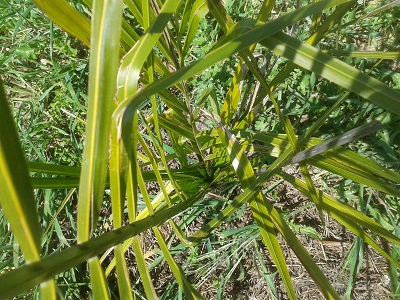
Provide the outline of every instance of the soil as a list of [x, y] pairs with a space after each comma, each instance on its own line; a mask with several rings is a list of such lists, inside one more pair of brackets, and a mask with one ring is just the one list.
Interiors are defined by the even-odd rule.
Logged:
[[[203, 283], [197, 287], [205, 299], [247, 299], [251, 300], [270, 299], [288, 299], [287, 293], [267, 250], [259, 236], [252, 247], [247, 247], [238, 263], [241, 267], [236, 269], [225, 283], [220, 282], [221, 278], [225, 278], [227, 270], [227, 263], [222, 260], [213, 272], [202, 278], [199, 270], [191, 268], [184, 270], [193, 284]], [[278, 189], [279, 200], [273, 203], [279, 209], [291, 209], [295, 206], [299, 212], [296, 216], [296, 223], [311, 226], [316, 229], [322, 240], [315, 239], [309, 235], [297, 233], [297, 237], [338, 292], [342, 299], [346, 299], [346, 291], [350, 275], [349, 268], [347, 262], [347, 256], [355, 239], [354, 235], [333, 219], [324, 215], [325, 228], [321, 223], [318, 212], [314, 207], [309, 205], [309, 201], [289, 186], [282, 183]], [[356, 277], [354, 287], [348, 299], [396, 299], [390, 296], [390, 281], [388, 275], [388, 265], [385, 259], [366, 244], [364, 244], [364, 254], [360, 270]], [[282, 250], [286, 259], [298, 299], [325, 299], [303, 266], [282, 237], [278, 235]], [[174, 279], [166, 263], [161, 263], [150, 274], [160, 296]], [[225, 225], [231, 228], [240, 228], [254, 223], [253, 216], [248, 206], [240, 219]], [[266, 268], [271, 277], [276, 289], [275, 296], [267, 283], [259, 259], [255, 256], [255, 247], [257, 247]], [[146, 235], [144, 243], [149, 246], [147, 250], [150, 260], [156, 259], [158, 250], [151, 235]], [[189, 255], [179, 254], [174, 257], [180, 265], [184, 267]], [[161, 229], [165, 237], [173, 234], [170, 226], [165, 224]], [[201, 219], [198, 223], [194, 222], [191, 229], [196, 232], [201, 226]], [[209, 250], [199, 247], [199, 256], [204, 255]], [[199, 268], [213, 261], [204, 260]], [[223, 292], [219, 291], [217, 287], [223, 285]], [[176, 239], [171, 245], [176, 245], [180, 243]]]

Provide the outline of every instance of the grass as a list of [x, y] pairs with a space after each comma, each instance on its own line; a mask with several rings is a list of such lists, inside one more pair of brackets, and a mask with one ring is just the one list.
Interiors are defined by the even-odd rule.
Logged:
[[84, 103], [87, 92], [87, 50], [77, 41], [67, 36], [41, 13], [32, 2], [26, 1], [21, 3], [9, 1], [4, 3], [2, 37], [3, 50], [2, 59], [3, 70], [14, 70], [4, 74], [9, 101], [13, 103], [14, 111], [22, 137], [23, 145], [29, 160], [53, 161], [61, 164], [76, 165], [79, 161], [79, 154], [82, 150], [82, 136], [84, 132], [84, 122], [86, 111]]
[[[330, 238], [326, 231], [346, 227], [345, 239], [355, 239], [342, 263], [346, 286], [339, 294], [352, 300], [359, 293], [360, 278], [369, 248], [388, 260], [389, 294], [398, 294], [398, 229], [399, 165], [398, 56], [398, 7], [386, 2], [363, 5], [348, 4], [324, 10], [315, 5], [310, 16], [289, 13], [301, 8], [280, 2], [228, 1], [220, 8], [218, 2], [195, 1], [200, 10], [191, 11], [192, 1], [175, 2], [135, 1], [116, 2], [106, 9], [110, 19], [97, 19], [102, 14], [91, 9], [91, 0], [76, 4], [76, 10], [67, 16], [86, 24], [85, 16], [95, 19], [89, 69], [88, 28], [68, 26], [69, 20], [56, 12], [48, 19], [29, 1], [1, 1], [1, 51], [2, 77], [26, 160], [50, 164], [28, 165], [34, 185], [46, 188], [35, 189], [31, 200], [2, 196], [0, 290], [8, 289], [9, 296], [52, 299], [56, 293], [66, 298], [126, 298], [130, 297], [172, 299], [203, 297], [221, 299], [240, 294], [259, 279], [267, 291], [264, 297], [279, 298], [284, 289], [292, 300], [301, 294], [287, 249], [292, 248], [322, 293], [318, 297], [339, 298], [336, 278], [322, 276], [316, 263], [302, 245]], [[333, 137], [373, 120], [381, 121], [385, 129], [302, 162], [298, 166], [280, 167], [295, 153]], [[19, 244], [21, 233], [15, 220], [26, 220], [33, 228], [39, 226], [42, 234], [31, 232], [35, 252]], [[322, 40], [317, 46], [348, 64], [342, 65], [304, 45], [311, 32], [318, 27]], [[8, 185], [0, 186], [7, 189], [14, 185], [20, 189], [28, 174], [9, 172], [4, 163], [1, 171]], [[37, 261], [39, 252], [46, 272], [30, 267], [25, 261]], [[122, 6], [125, 20], [119, 44], [119, 19]], [[24, 212], [13, 212], [12, 203], [30, 208]], [[270, 30], [281, 31], [263, 42], [258, 36], [270, 34]], [[263, 27], [248, 20], [257, 17], [268, 24]], [[153, 23], [160, 27], [152, 35], [146, 33]], [[6, 160], [17, 146], [0, 153]], [[335, 72], [350, 74], [347, 84]], [[0, 128], [4, 137], [13, 128]], [[26, 212], [33, 210], [38, 214], [29, 219]], [[161, 8], [168, 18], [156, 17]], [[77, 38], [65, 34], [58, 24]], [[331, 15], [335, 23], [324, 23]], [[323, 58], [323, 64], [318, 65], [318, 56]], [[292, 62], [300, 64], [303, 68], [293, 67]], [[14, 161], [23, 164], [22, 156]], [[373, 86], [379, 94], [371, 94]], [[320, 73], [331, 68], [332, 73]]]

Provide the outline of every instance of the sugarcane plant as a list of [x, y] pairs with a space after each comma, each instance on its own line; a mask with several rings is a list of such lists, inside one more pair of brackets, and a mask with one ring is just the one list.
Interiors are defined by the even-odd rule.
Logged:
[[[379, 122], [366, 123], [326, 141], [315, 136], [333, 113], [341, 109], [349, 95], [355, 95], [394, 115], [400, 115], [400, 92], [339, 59], [346, 55], [380, 59], [397, 59], [398, 52], [357, 52], [323, 51], [317, 47], [320, 41], [340, 28], [342, 18], [353, 9], [357, 2], [352, 0], [328, 0], [316, 1], [276, 17], [274, 13], [275, 1], [262, 1], [256, 18], [238, 20], [229, 14], [221, 0], [82, 0], [90, 12], [86, 15], [64, 0], [32, 0], [56, 24], [90, 48], [90, 58], [85, 142], [81, 166], [74, 167], [26, 161], [19, 140], [3, 87], [0, 92], [0, 204], [25, 260], [25, 264], [16, 269], [3, 271], [0, 277], [0, 298], [11, 298], [39, 285], [41, 299], [56, 299], [59, 292], [55, 278], [59, 274], [87, 262], [91, 293], [95, 299], [107, 299], [111, 297], [107, 276], [116, 272], [119, 299], [134, 299], [126, 254], [127, 249], [133, 249], [141, 283], [147, 299], [158, 299], [143, 250], [141, 235], [152, 231], [162, 254], [186, 299], [202, 299], [201, 294], [175, 259], [159, 226], [167, 222], [183, 245], [193, 247], [215, 231], [243, 205], [249, 206], [263, 241], [284, 285], [289, 299], [298, 299], [277, 235], [282, 236], [315, 282], [323, 296], [328, 299], [341, 299], [338, 293], [299, 240], [292, 228], [261, 189], [274, 177], [278, 177], [305, 195], [316, 208], [322, 222], [326, 214], [332, 217], [383, 256], [397, 270], [400, 262], [377, 241], [382, 238], [394, 247], [400, 246], [400, 239], [393, 230], [388, 230], [372, 218], [337, 196], [330, 195], [315, 185], [309, 168], [318, 168], [395, 197], [399, 197], [400, 174], [347, 148], [346, 144], [383, 129]], [[78, 189], [76, 242], [63, 250], [43, 255], [40, 226], [34, 189]], [[341, 88], [342, 95], [300, 134], [285, 110], [285, 99], [279, 96], [280, 86], [299, 68]], [[209, 220], [197, 231], [187, 235], [184, 223], [179, 223], [179, 218], [213, 191], [228, 183], [240, 185], [240, 192], [226, 202], [215, 218]], [[222, 96], [210, 88], [199, 94], [194, 93], [192, 82], [206, 70], [225, 60], [231, 60], [235, 65], [228, 90]], [[194, 60], [191, 51], [200, 23], [204, 18], [212, 19], [220, 29], [219, 37], [206, 54]], [[256, 131], [254, 123], [268, 105], [282, 131]], [[110, 190], [113, 228], [107, 230], [99, 226], [100, 212], [104, 204], [105, 190]], [[304, 40], [289, 35], [286, 29], [305, 20], [312, 20], [310, 35]], [[282, 59], [277, 73], [271, 75], [265, 67], [266, 54]], [[148, 182], [156, 182], [159, 188], [155, 196], [151, 197], [146, 189]], [[299, 177], [286, 172], [285, 166], [299, 164]], [[138, 26], [132, 26], [127, 17], [127, 11], [135, 20]], [[38, 177], [37, 174], [50, 174], [50, 177]]]

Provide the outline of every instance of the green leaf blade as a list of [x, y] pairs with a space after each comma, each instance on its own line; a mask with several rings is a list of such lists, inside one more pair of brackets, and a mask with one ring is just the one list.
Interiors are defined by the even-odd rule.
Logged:
[[66, 1], [62, 0], [32, 0], [47, 16], [64, 30], [69, 33], [76, 37], [87, 46], [90, 47], [90, 23], [86, 17], [81, 14], [75, 9]]
[[20, 145], [18, 136], [5, 94], [2, 81], [0, 79], [0, 187], [1, 191], [0, 198], [0, 203], [3, 211], [19, 243], [26, 260], [29, 264], [40, 259], [40, 236], [41, 236], [37, 211], [37, 205], [35, 201], [27, 167], [22, 149]]
[[90, 59], [89, 82], [89, 98], [86, 137], [86, 142], [84, 150], [80, 183], [78, 210], [78, 241], [82, 242], [87, 240], [96, 223], [103, 197], [108, 163], [111, 119], [114, 98], [116, 90], [116, 83], [119, 54], [120, 31], [122, 16], [122, 0], [116, 1], [95, 1], [91, 41], [92, 50]]
[[391, 112], [400, 115], [400, 93], [381, 82], [369, 76], [341, 61], [332, 57], [309, 45], [287, 35], [283, 33], [278, 33], [262, 41], [261, 44], [269, 48], [278, 54], [284, 56], [294, 63], [327, 79], [332, 81], [340, 86], [353, 92], [377, 105], [382, 107]]

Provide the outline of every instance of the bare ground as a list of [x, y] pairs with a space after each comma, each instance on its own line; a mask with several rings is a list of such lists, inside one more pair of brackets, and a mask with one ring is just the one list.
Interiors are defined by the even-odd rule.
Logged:
[[[343, 299], [346, 299], [346, 290], [348, 285], [350, 273], [347, 259], [351, 247], [355, 239], [354, 235], [333, 219], [324, 215], [325, 228], [321, 223], [317, 210], [312, 206], [306, 206], [309, 202], [288, 186], [281, 186], [279, 193], [281, 194], [280, 201], [273, 203], [276, 207], [281, 209], [287, 207], [291, 209], [295, 206], [305, 208], [296, 217], [296, 223], [311, 226], [321, 235], [322, 241], [305, 234], [297, 233], [298, 238], [309, 253]], [[198, 288], [205, 299], [288, 299], [283, 283], [278, 274], [271, 277], [276, 289], [275, 297], [265, 279], [265, 275], [259, 261], [254, 254], [254, 248], [249, 247], [239, 262], [240, 267], [235, 270], [229, 280], [223, 283], [223, 292], [217, 290], [221, 285], [221, 274], [227, 274], [227, 266], [222, 260], [216, 269], [205, 278], [200, 278], [194, 269], [187, 269], [190, 280], [194, 283], [203, 282]], [[388, 276], [388, 265], [386, 259], [366, 244], [363, 244], [363, 258], [360, 270], [355, 279], [355, 283], [349, 299], [394, 299], [390, 294], [390, 280]], [[322, 295], [302, 264], [281, 236], [278, 236], [293, 282], [296, 293], [299, 299], [325, 299]], [[174, 278], [165, 262], [152, 271], [152, 277], [160, 295]], [[276, 274], [276, 268], [270, 258], [268, 251], [259, 237], [255, 245], [261, 255], [269, 274]], [[227, 226], [234, 228], [244, 226], [254, 222], [250, 209], [247, 207], [241, 219]], [[183, 266], [189, 257], [183, 255], [178, 255], [174, 258]], [[164, 236], [169, 236], [172, 232], [168, 225], [163, 225]], [[152, 249], [147, 249], [154, 259], [158, 256]], [[193, 231], [199, 228], [201, 224], [194, 223]], [[147, 236], [148, 242], [144, 244], [151, 244], [152, 236]], [[207, 260], [202, 263], [207, 264]]]

